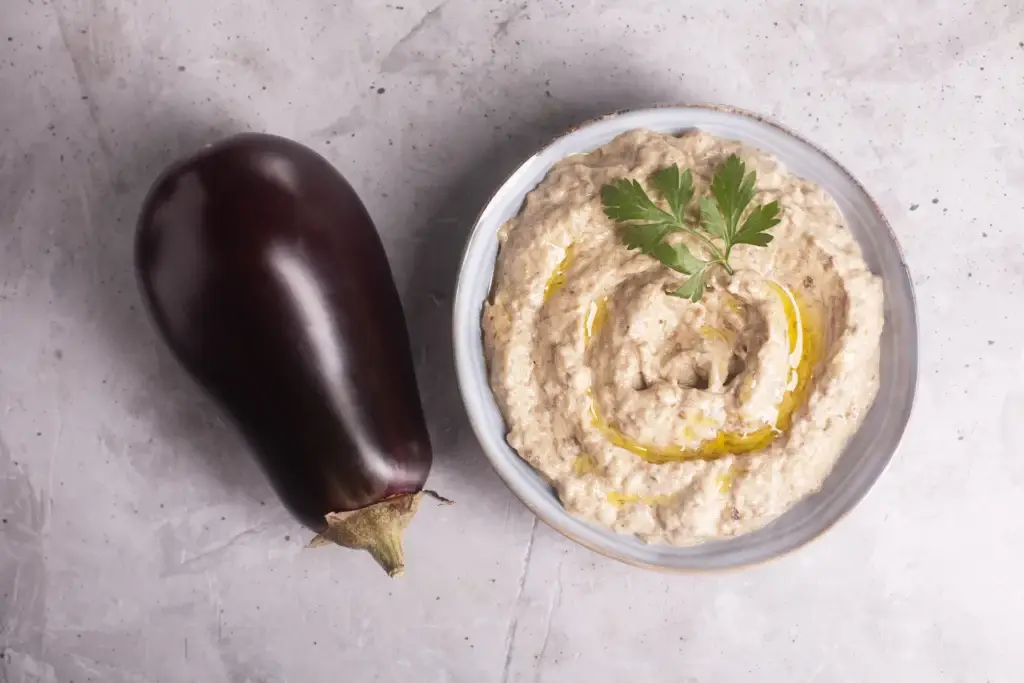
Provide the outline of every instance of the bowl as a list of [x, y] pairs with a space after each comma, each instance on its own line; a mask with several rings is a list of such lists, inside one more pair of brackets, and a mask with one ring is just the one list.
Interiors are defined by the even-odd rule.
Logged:
[[[915, 301], [911, 282], [900, 247], [881, 210], [858, 181], [828, 154], [785, 128], [758, 115], [726, 106], [675, 106], [620, 112], [576, 127], [529, 158], [500, 186], [478, 217], [468, 240], [459, 273], [453, 314], [455, 359], [459, 386], [471, 425], [488, 459], [509, 488], [538, 518], [574, 541], [606, 556], [642, 567], [674, 571], [705, 571], [732, 568], [763, 562], [799, 548], [832, 527], [862, 499], [890, 462], [902, 437], [911, 412], [917, 377], [917, 330]], [[810, 495], [763, 528], [747, 534], [686, 547], [653, 544], [582, 521], [565, 511], [552, 487], [505, 442], [506, 428], [488, 383], [481, 331], [482, 306], [489, 295], [498, 247], [498, 227], [518, 213], [526, 195], [539, 184], [556, 162], [570, 155], [589, 152], [604, 145], [623, 132], [640, 128], [674, 134], [696, 128], [758, 147], [780, 159], [791, 172], [821, 185], [836, 200], [872, 271], [882, 277], [885, 299], [878, 395], [862, 426], [847, 444], [819, 492]]]

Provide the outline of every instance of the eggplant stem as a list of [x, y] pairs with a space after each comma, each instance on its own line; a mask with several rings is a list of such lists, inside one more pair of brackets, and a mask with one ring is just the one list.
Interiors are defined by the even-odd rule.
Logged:
[[311, 540], [310, 547], [319, 547], [333, 543], [349, 548], [367, 550], [390, 577], [397, 577], [404, 572], [404, 557], [402, 543], [402, 534], [415, 514], [424, 495], [428, 495], [445, 504], [453, 502], [432, 491], [423, 491], [413, 494], [402, 494], [358, 510], [328, 513], [325, 517], [327, 529]]

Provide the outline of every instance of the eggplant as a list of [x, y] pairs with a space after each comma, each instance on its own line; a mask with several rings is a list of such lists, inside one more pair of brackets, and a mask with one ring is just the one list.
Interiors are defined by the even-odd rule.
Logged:
[[227, 138], [170, 167], [153, 185], [142, 207], [136, 233], [135, 264], [142, 295], [163, 338], [185, 369], [217, 402], [243, 434], [287, 509], [317, 534], [311, 546], [332, 543], [367, 550], [391, 576], [403, 572], [402, 534], [424, 495], [423, 488], [432, 463], [432, 451], [418, 389], [403, 310], [383, 246], [371, 218], [351, 186], [321, 155], [291, 140], [264, 134], [246, 134]]

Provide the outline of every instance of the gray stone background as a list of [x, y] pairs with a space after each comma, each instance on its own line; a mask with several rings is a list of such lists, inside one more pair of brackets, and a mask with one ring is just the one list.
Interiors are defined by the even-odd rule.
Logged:
[[[1024, 679], [1024, 513], [1024, 318], [1020, 317], [1024, 282], [1024, 14], [1020, 0], [752, 0], [748, 1], [478, 0], [247, 0], [0, 0], [0, 681], [7, 683], [363, 682], [474, 683], [618, 681], [689, 683], [917, 682], [1018, 683]], [[457, 257], [475, 211], [504, 175], [539, 145], [573, 123], [619, 108], [671, 102], [725, 102], [774, 117], [830, 150], [863, 181], [885, 208], [906, 252], [919, 297], [922, 346], [919, 398], [904, 446], [866, 502], [825, 537], [790, 557], [749, 570], [713, 575], [669, 576], [635, 570], [579, 548], [534, 520], [492, 473], [468, 429], [453, 382], [448, 319]], [[409, 316], [436, 449], [432, 486], [459, 501], [452, 507], [425, 506], [407, 537], [408, 574], [390, 582], [363, 553], [304, 550], [309, 535], [283, 511], [235, 434], [168, 356], [141, 308], [130, 261], [134, 221], [147, 185], [167, 163], [226, 133], [263, 130], [295, 138], [326, 155], [357, 187], [382, 233]]]

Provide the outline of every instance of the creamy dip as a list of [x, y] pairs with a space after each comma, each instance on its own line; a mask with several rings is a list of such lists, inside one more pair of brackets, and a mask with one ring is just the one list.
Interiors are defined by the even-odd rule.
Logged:
[[[777, 160], [755, 148], [698, 131], [675, 137], [640, 129], [626, 133], [596, 151], [563, 159], [527, 197], [521, 213], [502, 227], [492, 295], [483, 312], [484, 341], [491, 386], [508, 425], [508, 443], [555, 487], [567, 511], [582, 518], [649, 541], [683, 545], [744, 533], [761, 527], [819, 488], [872, 403], [878, 389], [878, 350], [883, 321], [882, 283], [869, 270], [834, 201], [819, 186], [789, 174]], [[698, 303], [667, 295], [686, 279], [653, 258], [623, 246], [621, 228], [603, 214], [601, 186], [621, 178], [636, 179], [656, 198], [648, 182], [653, 173], [674, 163], [693, 172], [696, 197], [705, 193], [715, 171], [733, 153], [757, 174], [755, 205], [779, 200], [782, 218], [769, 247], [736, 246], [730, 259], [734, 276], [715, 266], [708, 290]], [[695, 253], [707, 256], [698, 240], [676, 234]]]

